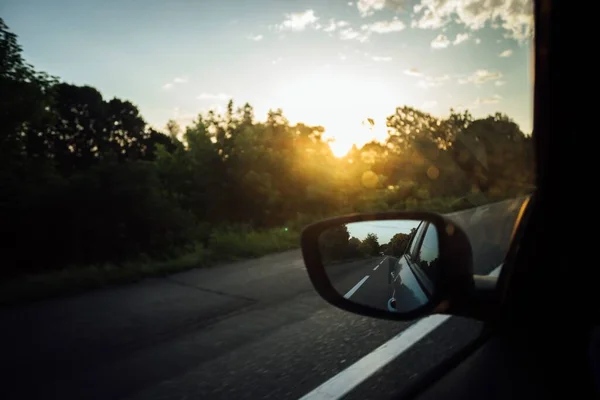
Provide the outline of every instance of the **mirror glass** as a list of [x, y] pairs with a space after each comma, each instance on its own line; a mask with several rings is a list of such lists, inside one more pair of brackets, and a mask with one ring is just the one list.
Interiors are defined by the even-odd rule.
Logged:
[[393, 312], [410, 312], [428, 303], [435, 290], [434, 285], [439, 265], [438, 259], [439, 251], [437, 230], [433, 223], [426, 221], [404, 220], [376, 220], [350, 223], [333, 227], [326, 230], [319, 236], [319, 246], [321, 258], [327, 275], [336, 291], [345, 298], [356, 303]]

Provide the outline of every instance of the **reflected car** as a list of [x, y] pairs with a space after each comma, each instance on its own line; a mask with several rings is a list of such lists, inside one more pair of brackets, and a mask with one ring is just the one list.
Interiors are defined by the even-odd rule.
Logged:
[[437, 262], [439, 255], [438, 235], [435, 226], [429, 222], [421, 222], [411, 238], [406, 251], [392, 262], [389, 268], [390, 298], [388, 302], [388, 310], [393, 311], [404, 312], [413, 310], [429, 302], [432, 295], [436, 276]]

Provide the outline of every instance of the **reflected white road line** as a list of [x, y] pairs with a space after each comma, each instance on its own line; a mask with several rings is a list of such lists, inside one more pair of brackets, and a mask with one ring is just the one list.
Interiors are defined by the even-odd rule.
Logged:
[[344, 295], [344, 298], [348, 299], [349, 298], [354, 294], [369, 277], [369, 275], [367, 275], [359, 281], [353, 288]]
[[[300, 400], [335, 400], [340, 399], [416, 343], [426, 335], [438, 327], [452, 316], [436, 314], [423, 318], [350, 366], [301, 398]], [[348, 298], [369, 277], [365, 276], [344, 298]], [[487, 275], [491, 276], [498, 276], [504, 264], [501, 264]]]
[[386, 256], [387, 257], [383, 257], [385, 258], [381, 260], [380, 263], [373, 268], [373, 271], [377, 270], [378, 268], [388, 257]]
[[494, 277], [498, 277], [501, 271], [503, 264], [501, 264], [488, 274], [488, 275]]

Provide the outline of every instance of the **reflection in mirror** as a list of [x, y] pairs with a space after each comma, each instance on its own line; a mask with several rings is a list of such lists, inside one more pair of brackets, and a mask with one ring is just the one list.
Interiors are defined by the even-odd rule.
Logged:
[[319, 237], [320, 255], [326, 272], [335, 290], [345, 298], [356, 303], [393, 312], [410, 312], [428, 303], [433, 295], [439, 263], [438, 258], [439, 251], [437, 230], [433, 224], [426, 221], [404, 220], [378, 220], [355, 222], [326, 229]]

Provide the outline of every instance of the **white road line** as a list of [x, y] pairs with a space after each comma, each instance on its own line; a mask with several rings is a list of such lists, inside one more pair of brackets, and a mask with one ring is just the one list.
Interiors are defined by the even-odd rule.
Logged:
[[380, 369], [405, 351], [424, 336], [436, 328], [450, 317], [450, 315], [433, 315], [420, 320], [384, 344], [314, 390], [301, 398], [301, 400], [331, 400], [341, 398]]
[[[416, 343], [426, 335], [438, 327], [444, 322], [452, 316], [436, 314], [423, 318], [350, 366], [301, 398], [300, 400], [335, 400], [340, 399], [387, 364], [396, 358]], [[503, 265], [502, 263], [487, 275], [491, 276], [498, 276]], [[352, 292], [365, 281], [368, 275], [359, 284], [348, 293]]]
[[353, 288], [344, 295], [344, 298], [349, 299], [360, 287], [369, 277], [369, 275], [367, 275], [361, 279]]

